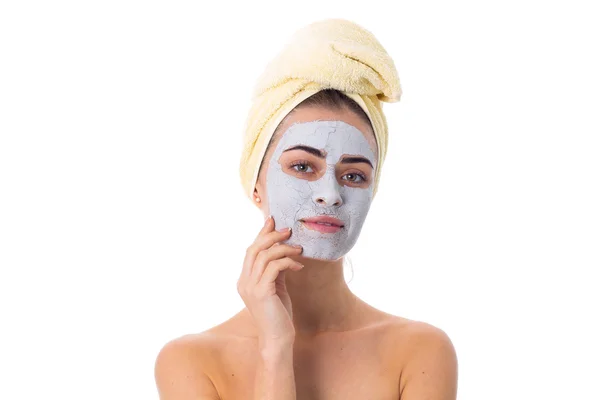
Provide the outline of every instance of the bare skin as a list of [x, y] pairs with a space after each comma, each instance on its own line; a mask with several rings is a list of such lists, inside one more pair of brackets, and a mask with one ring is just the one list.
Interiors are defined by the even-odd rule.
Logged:
[[[457, 388], [457, 358], [452, 342], [443, 331], [429, 324], [392, 315], [376, 309], [354, 295], [345, 282], [343, 272], [343, 259], [327, 262], [303, 257], [300, 253], [289, 257], [305, 266], [300, 270], [285, 270], [285, 285], [293, 306], [294, 348], [294, 369], [297, 399], [306, 400], [400, 399], [405, 400], [455, 400]], [[165, 345], [157, 357], [155, 373], [161, 400], [210, 399], [232, 400], [250, 398], [248, 394], [253, 393], [254, 371], [258, 354], [258, 332], [256, 323], [246, 307], [228, 320], [202, 333], [184, 336], [173, 340]], [[306, 107], [297, 109], [283, 121], [265, 158], [267, 163], [282, 133], [293, 123], [320, 120], [341, 120], [359, 128], [376, 152], [376, 142], [369, 125], [352, 111], [336, 111], [323, 108]], [[254, 195], [266, 200], [265, 163], [261, 170]], [[263, 201], [255, 203], [265, 216], [269, 216], [268, 203]]]

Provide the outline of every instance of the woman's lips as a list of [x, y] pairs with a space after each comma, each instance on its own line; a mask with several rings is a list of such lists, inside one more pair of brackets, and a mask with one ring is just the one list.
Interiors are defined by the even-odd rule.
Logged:
[[338, 219], [330, 217], [322, 216], [320, 217], [316, 217], [303, 219], [299, 220], [309, 229], [318, 231], [322, 233], [335, 233], [341, 230], [344, 226], [343, 222]]

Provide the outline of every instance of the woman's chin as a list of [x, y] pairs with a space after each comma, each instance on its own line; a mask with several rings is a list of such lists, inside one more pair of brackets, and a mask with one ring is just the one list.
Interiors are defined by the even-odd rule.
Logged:
[[345, 254], [340, 256], [336, 254], [335, 255], [331, 255], [320, 253], [315, 253], [317, 254], [312, 254], [302, 255], [298, 256], [298, 261], [302, 263], [303, 260], [308, 260], [321, 262], [326, 263], [333, 263], [338, 262], [344, 258]]

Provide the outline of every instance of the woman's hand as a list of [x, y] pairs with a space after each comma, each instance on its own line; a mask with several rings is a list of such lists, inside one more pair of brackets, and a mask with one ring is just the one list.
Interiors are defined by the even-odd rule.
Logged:
[[296, 272], [304, 266], [289, 257], [301, 254], [303, 248], [279, 243], [289, 238], [291, 231], [288, 227], [275, 232], [273, 218], [269, 217], [253, 243], [247, 249], [242, 272], [237, 284], [238, 291], [253, 318], [259, 331], [259, 340], [262, 344], [268, 341], [291, 340], [296, 336], [292, 318], [292, 304], [285, 285], [285, 274], [288, 269]]

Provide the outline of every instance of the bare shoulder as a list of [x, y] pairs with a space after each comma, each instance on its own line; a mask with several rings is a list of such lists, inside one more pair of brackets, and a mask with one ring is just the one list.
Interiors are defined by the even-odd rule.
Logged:
[[399, 388], [402, 400], [409, 400], [426, 398], [434, 400], [455, 400], [457, 393], [458, 365], [456, 352], [453, 344], [447, 333], [440, 328], [425, 322], [405, 319], [399, 319], [395, 325], [394, 334], [398, 338], [397, 347], [402, 366], [399, 382]]
[[185, 335], [167, 342], [161, 349], [156, 358], [154, 370], [157, 389], [161, 400], [175, 399], [180, 400], [190, 399], [207, 400], [216, 400], [220, 399], [219, 395], [208, 372], [214, 362], [212, 348], [212, 335], [208, 332]]
[[396, 317], [392, 326], [394, 334], [401, 338], [401, 345], [405, 347], [408, 352], [414, 354], [421, 353], [424, 348], [429, 348], [433, 345], [445, 347], [447, 349], [454, 348], [451, 340], [447, 333], [440, 328], [428, 323], [422, 321], [406, 319], [407, 318]]

